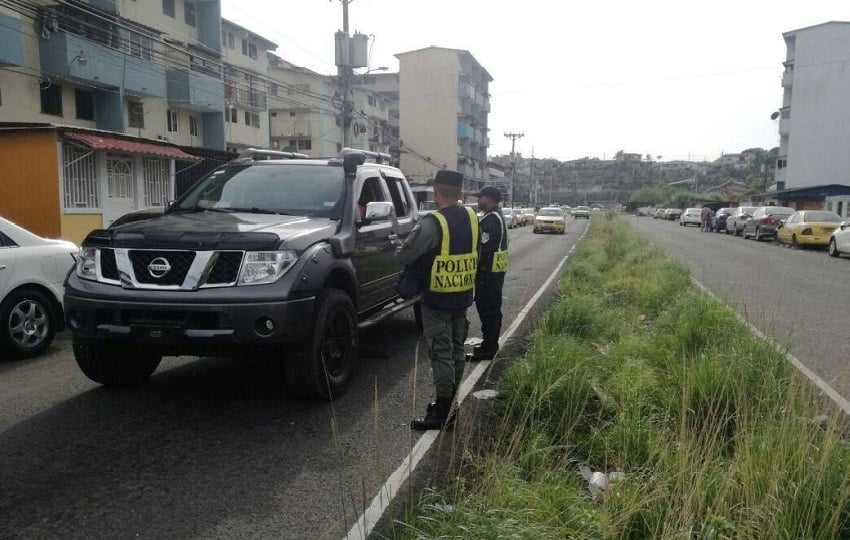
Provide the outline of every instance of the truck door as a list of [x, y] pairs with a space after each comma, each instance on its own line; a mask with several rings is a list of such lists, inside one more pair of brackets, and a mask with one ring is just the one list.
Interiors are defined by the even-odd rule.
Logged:
[[361, 308], [366, 309], [379, 305], [393, 296], [397, 280], [397, 272], [393, 271], [399, 266], [395, 261], [394, 251], [397, 243], [396, 219], [368, 222], [364, 220], [365, 207], [370, 202], [387, 202], [391, 201], [384, 179], [376, 174], [365, 179], [359, 189], [357, 202], [360, 213], [358, 217], [356, 244], [353, 262], [361, 288]]

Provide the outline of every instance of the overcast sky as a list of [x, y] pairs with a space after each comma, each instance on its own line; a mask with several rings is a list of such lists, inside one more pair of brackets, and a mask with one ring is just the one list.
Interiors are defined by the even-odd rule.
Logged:
[[[717, 0], [709, 3], [690, 0], [526, 0], [519, 2], [492, 0], [354, 0], [350, 5], [350, 30], [375, 35], [370, 66], [399, 69], [394, 54], [433, 45], [468, 50], [491, 73], [490, 156], [510, 152], [506, 131], [526, 133], [517, 143], [519, 153], [566, 160], [585, 156], [610, 158], [619, 149], [671, 159], [709, 159], [755, 146], [768, 148], [778, 145], [777, 125], [769, 115], [782, 105], [780, 80], [785, 52], [783, 32], [832, 20], [850, 20], [850, 4], [845, 0]], [[223, 16], [278, 43], [277, 55], [324, 74], [335, 74], [333, 32], [342, 28], [342, 6], [339, 0], [222, 0]]]

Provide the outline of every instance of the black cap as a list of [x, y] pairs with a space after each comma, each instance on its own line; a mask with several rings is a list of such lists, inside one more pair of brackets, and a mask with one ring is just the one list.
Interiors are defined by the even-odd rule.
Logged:
[[496, 188], [491, 186], [487, 186], [482, 189], [476, 196], [480, 198], [485, 196], [490, 198], [496, 202], [501, 202], [502, 198], [501, 192]]
[[438, 170], [434, 179], [434, 185], [439, 184], [457, 187], [457, 188], [461, 188], [463, 183], [463, 175], [457, 171], [442, 169], [444, 170]]

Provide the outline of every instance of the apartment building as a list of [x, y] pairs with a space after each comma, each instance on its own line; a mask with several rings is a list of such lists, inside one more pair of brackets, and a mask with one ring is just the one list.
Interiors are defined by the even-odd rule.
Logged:
[[829, 184], [847, 184], [850, 167], [850, 153], [846, 152], [850, 144], [850, 103], [847, 99], [847, 89], [850, 85], [850, 61], [846, 52], [850, 49], [850, 22], [828, 22], [823, 24], [794, 30], [783, 34], [786, 46], [786, 56], [782, 78], [783, 100], [778, 116], [780, 143], [775, 177], [779, 190]]
[[469, 191], [476, 191], [485, 185], [488, 179], [487, 150], [489, 143], [488, 117], [490, 110], [489, 84], [493, 79], [468, 50], [432, 47], [396, 54], [400, 64], [399, 81], [399, 134], [402, 142], [401, 167], [413, 183], [423, 183], [434, 176], [436, 170], [444, 167], [458, 170], [465, 175], [464, 187]]
[[[277, 98], [270, 107], [271, 145], [275, 148], [286, 148], [316, 156], [335, 156], [342, 148], [341, 93], [336, 77], [319, 74], [306, 68], [295, 65], [273, 54], [269, 54], [269, 75]], [[392, 99], [361, 84], [364, 76], [354, 75], [349, 96], [352, 108], [350, 147], [379, 152], [389, 152], [393, 139], [389, 115], [395, 103]]]
[[270, 124], [271, 146], [276, 149], [288, 149], [314, 156], [328, 156], [335, 155], [342, 149], [342, 133], [337, 111], [333, 104], [334, 96], [337, 90], [332, 78], [293, 64], [276, 55], [269, 53], [269, 76], [274, 86], [271, 88], [272, 100], [270, 107]]
[[400, 107], [399, 103], [400, 91], [400, 80], [399, 73], [370, 73], [359, 78], [358, 83], [362, 88], [376, 92], [388, 99], [388, 108], [387, 112], [388, 118], [388, 129], [385, 133], [388, 139], [388, 149], [391, 154], [397, 155], [399, 151], [400, 131]]
[[269, 91], [273, 89], [269, 79], [269, 61], [268, 52], [276, 50], [278, 46], [269, 40], [228, 20], [222, 19], [222, 52], [225, 74], [225, 122], [227, 149], [236, 153], [250, 147], [270, 148], [269, 115]]

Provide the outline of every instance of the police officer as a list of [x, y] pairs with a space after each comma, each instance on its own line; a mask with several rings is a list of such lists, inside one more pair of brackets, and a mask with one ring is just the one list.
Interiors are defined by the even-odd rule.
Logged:
[[411, 428], [415, 430], [453, 429], [456, 413], [452, 408], [455, 396], [462, 381], [465, 364], [464, 344], [468, 328], [466, 310], [472, 303], [478, 256], [479, 229], [477, 217], [473, 211], [458, 204], [461, 194], [463, 175], [455, 171], [439, 170], [434, 180], [434, 198], [439, 210], [423, 217], [396, 253], [398, 260], [414, 275], [422, 276], [422, 298], [421, 303], [423, 331], [431, 360], [436, 400], [428, 405], [425, 416], [412, 421]]
[[502, 292], [508, 260], [508, 241], [507, 228], [500, 210], [501, 194], [498, 188], [487, 186], [478, 193], [478, 207], [484, 214], [480, 221], [481, 240], [479, 254], [479, 263], [476, 281], [475, 304], [481, 323], [482, 343], [474, 348], [472, 355], [467, 358], [473, 361], [492, 360], [499, 348], [498, 342], [502, 320]]

